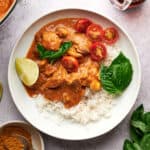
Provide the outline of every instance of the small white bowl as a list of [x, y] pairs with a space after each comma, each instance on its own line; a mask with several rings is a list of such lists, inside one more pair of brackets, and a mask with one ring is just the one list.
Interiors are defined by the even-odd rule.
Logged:
[[0, 20], [0, 26], [10, 14], [13, 10], [17, 2], [17, 0], [14, 0], [10, 7], [5, 14]]
[[42, 137], [38, 131], [30, 125], [27, 123], [23, 121], [15, 120], [11, 121], [9, 121], [1, 124], [0, 126], [0, 130], [5, 127], [14, 125], [22, 128], [28, 131], [31, 135], [32, 142], [33, 148], [33, 149], [38, 150], [42, 150], [46, 149], [44, 147], [44, 142]]

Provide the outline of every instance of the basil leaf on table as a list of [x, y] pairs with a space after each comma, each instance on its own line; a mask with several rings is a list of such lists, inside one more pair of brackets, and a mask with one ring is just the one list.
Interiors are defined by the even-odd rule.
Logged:
[[142, 105], [140, 105], [133, 113], [131, 117], [131, 120], [137, 121], [138, 120], [142, 121], [143, 119], [144, 110], [144, 106]]
[[124, 56], [122, 52], [121, 52], [117, 58], [115, 58], [109, 67], [106, 66], [102, 66], [100, 72], [100, 77], [102, 85], [105, 90], [111, 94], [113, 94], [117, 95], [122, 93], [127, 87], [130, 83], [132, 79], [133, 71], [132, 66], [129, 59]]
[[136, 143], [131, 142], [130, 140], [126, 139], [123, 146], [123, 150], [142, 150], [138, 144]]
[[142, 150], [150, 150], [150, 134], [146, 134], [143, 138], [141, 142], [141, 146]]
[[132, 120], [131, 123], [131, 125], [135, 128], [141, 129], [139, 130], [142, 131], [144, 133], [146, 133], [148, 129], [147, 130], [147, 126], [144, 122], [140, 121], [136, 121]]
[[150, 112], [148, 112], [143, 115], [143, 120], [146, 124], [150, 126]]
[[123, 146], [123, 150], [135, 150], [134, 146], [132, 142], [126, 139]]
[[135, 149], [138, 150], [142, 150], [142, 149], [137, 143], [133, 143]]
[[61, 46], [58, 51], [46, 50], [43, 46], [39, 44], [37, 45], [37, 49], [39, 53], [41, 59], [48, 59], [52, 62], [63, 56], [69, 49], [72, 45], [72, 42], [64, 42]]
[[144, 106], [142, 105], [140, 105], [133, 113], [131, 117], [130, 124], [130, 132], [131, 140], [133, 141], [125, 140], [123, 147], [123, 150], [150, 150], [150, 112], [144, 112]]
[[143, 136], [143, 134], [140, 130], [135, 128], [131, 126], [130, 127], [130, 134], [132, 141], [136, 142], [136, 143], [140, 144], [140, 142]]

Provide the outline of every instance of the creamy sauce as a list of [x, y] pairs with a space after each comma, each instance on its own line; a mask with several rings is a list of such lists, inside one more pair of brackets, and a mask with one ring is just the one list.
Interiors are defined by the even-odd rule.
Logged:
[[[96, 62], [91, 60], [90, 55], [86, 55], [79, 59], [78, 60], [80, 64], [78, 70], [78, 72], [72, 73], [68, 73], [62, 65], [61, 63], [61, 59], [59, 59], [52, 65], [47, 61], [43, 60], [41, 61], [39, 55], [37, 51], [36, 45], [42, 40], [42, 34], [46, 31], [51, 31], [55, 32], [55, 27], [60, 26], [65, 26], [69, 31], [69, 33], [74, 32], [76, 32], [74, 28], [76, 23], [78, 19], [74, 18], [68, 18], [64, 19], [58, 20], [57, 21], [50, 23], [43, 27], [40, 31], [36, 33], [35, 38], [29, 51], [26, 57], [38, 62], [39, 62], [39, 60], [41, 65], [39, 65], [40, 73], [39, 77], [37, 81], [33, 86], [29, 87], [25, 86], [28, 93], [32, 97], [39, 94], [43, 95], [46, 99], [48, 99], [52, 101], [62, 101], [66, 108], [69, 108], [73, 106], [78, 104], [81, 100], [85, 93], [85, 89], [93, 80], [97, 80], [99, 82], [97, 76], [100, 64]], [[69, 35], [68, 37], [62, 39], [65, 41], [72, 41], [72, 39]], [[83, 77], [86, 71], [87, 73], [85, 78]], [[57, 77], [56, 79], [54, 78]]]

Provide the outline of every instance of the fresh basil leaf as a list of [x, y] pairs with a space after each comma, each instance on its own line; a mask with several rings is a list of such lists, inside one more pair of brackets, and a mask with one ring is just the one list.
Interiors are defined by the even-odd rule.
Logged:
[[143, 115], [143, 120], [146, 124], [150, 126], [150, 112], [148, 112]]
[[111, 65], [122, 64], [123, 63], [130, 62], [130, 60], [124, 56], [124, 55], [121, 51], [120, 53], [116, 59], [114, 59]]
[[61, 57], [64, 53], [66, 53], [71, 46], [72, 46], [72, 42], [64, 42], [61, 46], [59, 50], [56, 52], [52, 53], [52, 55], [50, 57], [51, 61], [53, 59], [57, 59]]
[[150, 150], [150, 134], [146, 134], [146, 136], [145, 134], [141, 142], [141, 146], [142, 150]]
[[130, 140], [126, 139], [123, 146], [123, 150], [143, 150], [139, 148], [141, 147], [137, 145], [139, 144], [132, 143]]
[[52, 54], [52, 53], [56, 53], [52, 51], [50, 51], [45, 49], [42, 45], [38, 44], [37, 47], [37, 49], [39, 53], [41, 59], [49, 58]]
[[144, 133], [146, 133], [148, 131], [147, 127], [145, 123], [141, 121], [133, 121], [132, 119], [131, 124], [131, 126], [135, 127], [133, 128], [138, 128], [139, 129]]
[[140, 105], [133, 113], [131, 118], [130, 125], [130, 135], [133, 142], [129, 141], [129, 140], [124, 143], [125, 146], [125, 143], [127, 148], [123, 150], [129, 150], [127, 149], [132, 148], [131, 150], [132, 150], [134, 148], [133, 147], [137, 150], [150, 150], [150, 112], [144, 112], [144, 108], [143, 105]]
[[135, 128], [136, 133], [140, 136], [143, 137], [144, 134], [139, 128]]
[[123, 146], [123, 150], [135, 150], [135, 149], [132, 142], [126, 139]]
[[135, 128], [132, 126], [130, 126], [130, 135], [132, 140], [137, 143], [140, 144], [140, 142], [142, 138], [143, 134], [140, 130]]
[[37, 47], [37, 49], [39, 53], [41, 60], [43, 56], [45, 51], [44, 47], [42, 45], [38, 44]]
[[107, 66], [102, 66], [101, 69], [101, 74], [100, 72], [101, 76], [101, 81], [103, 85], [103, 88], [110, 93], [113, 94], [115, 93], [118, 94], [120, 93], [120, 89], [119, 91], [115, 86], [112, 81], [112, 74], [113, 74], [112, 70], [106, 67]]
[[132, 78], [132, 66], [128, 63], [130, 62], [124, 62], [124, 63], [113, 65], [111, 67], [113, 71], [112, 77], [113, 81], [113, 82], [117, 88], [118, 89], [121, 91], [125, 90], [125, 89], [129, 84]]
[[144, 109], [143, 105], [140, 105], [133, 113], [131, 117], [131, 120], [137, 121], [138, 120], [142, 121], [143, 119]]
[[127, 58], [122, 54], [124, 53], [120, 53], [117, 58], [114, 59], [112, 63], [109, 67], [103, 66], [101, 67], [100, 74], [100, 78], [103, 88], [108, 92], [112, 94], [113, 94], [117, 95], [122, 93], [127, 87], [130, 83], [132, 79], [133, 71], [132, 66], [128, 58]]
[[58, 51], [54, 52], [55, 51], [45, 49], [42, 45], [38, 44], [37, 47], [37, 49], [39, 53], [41, 59], [48, 59], [52, 62], [53, 62], [64, 55], [72, 45], [72, 42], [64, 42], [61, 46]]
[[139, 146], [140, 145], [134, 142], [133, 144], [135, 149], [137, 150], [141, 150], [143, 149]]

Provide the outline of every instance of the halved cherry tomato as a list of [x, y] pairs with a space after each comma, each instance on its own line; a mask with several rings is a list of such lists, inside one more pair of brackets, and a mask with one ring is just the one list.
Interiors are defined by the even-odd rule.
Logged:
[[92, 22], [89, 20], [85, 18], [86, 19], [79, 19], [76, 24], [76, 29], [78, 32], [82, 32], [85, 33], [87, 28]]
[[98, 62], [101, 60], [106, 58], [107, 52], [106, 48], [102, 43], [98, 42], [94, 42], [91, 47], [90, 49], [91, 59], [95, 61], [99, 61]]
[[111, 45], [112, 44], [113, 44], [118, 40], [119, 36], [118, 32], [115, 28], [111, 27], [110, 28], [106, 28], [104, 31], [103, 41], [107, 44]]
[[71, 56], [64, 56], [62, 59], [62, 64], [66, 69], [68, 72], [76, 72], [78, 69], [79, 64], [77, 59]]
[[101, 41], [103, 37], [104, 32], [102, 27], [100, 25], [94, 24], [90, 24], [92, 25], [88, 26], [86, 33], [88, 37], [90, 37], [92, 40], [97, 41]]

